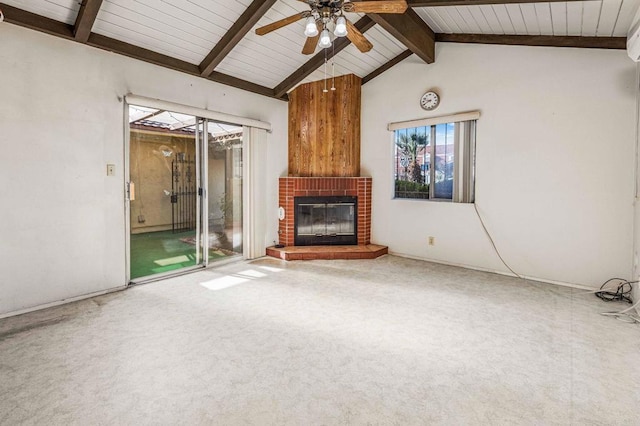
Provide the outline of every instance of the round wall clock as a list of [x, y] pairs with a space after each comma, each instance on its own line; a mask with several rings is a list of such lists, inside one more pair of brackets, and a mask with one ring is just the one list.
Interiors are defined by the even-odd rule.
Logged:
[[428, 91], [421, 97], [420, 102], [420, 106], [424, 109], [428, 111], [435, 109], [439, 105], [440, 99], [439, 95], [433, 91]]

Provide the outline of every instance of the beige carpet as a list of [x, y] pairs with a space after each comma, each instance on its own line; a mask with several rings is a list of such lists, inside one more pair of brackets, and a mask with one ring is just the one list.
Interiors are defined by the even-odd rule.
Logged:
[[625, 306], [605, 303], [576, 290], [390, 256], [375, 260], [286, 262], [270, 259], [237, 263], [65, 306], [0, 321], [0, 424], [86, 424], [357, 425], [639, 425], [640, 409], [640, 327], [598, 315], [601, 311]]

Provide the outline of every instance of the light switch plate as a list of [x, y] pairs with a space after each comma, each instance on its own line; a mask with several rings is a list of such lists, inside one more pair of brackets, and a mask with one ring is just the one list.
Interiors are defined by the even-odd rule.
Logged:
[[115, 165], [113, 164], [107, 164], [107, 176], [115, 176]]

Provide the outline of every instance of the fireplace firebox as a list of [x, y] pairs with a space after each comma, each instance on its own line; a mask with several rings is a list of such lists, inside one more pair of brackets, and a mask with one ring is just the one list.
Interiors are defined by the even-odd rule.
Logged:
[[294, 242], [296, 246], [313, 245], [357, 245], [357, 197], [349, 196], [323, 196], [319, 197], [294, 197], [295, 216], [294, 231]]

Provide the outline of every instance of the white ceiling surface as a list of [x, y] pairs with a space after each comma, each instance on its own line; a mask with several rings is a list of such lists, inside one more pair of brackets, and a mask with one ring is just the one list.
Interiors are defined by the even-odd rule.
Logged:
[[224, 73], [268, 87], [273, 88], [312, 57], [300, 54], [306, 39], [304, 32], [304, 19], [262, 36], [255, 35], [254, 29], [310, 9], [305, 3], [294, 0], [278, 0], [265, 14], [252, 29], [224, 59], [215, 70]]
[[[254, 29], [307, 10], [310, 8], [303, 2], [294, 0], [279, 0], [272, 7], [219, 65], [215, 70], [271, 88], [275, 87], [309, 60], [314, 55], [302, 55], [301, 51], [306, 41], [304, 30], [305, 21], [301, 20], [262, 36], [255, 35]], [[364, 15], [349, 13], [345, 16], [354, 23]], [[318, 47], [314, 53], [321, 52]]]
[[458, 6], [414, 8], [418, 15], [437, 33], [465, 33], [533, 35], [578, 36], [626, 36], [635, 13], [640, 5], [640, 0], [593, 0], [582, 1], [524, 4], [501, 4], [474, 6]]
[[80, 1], [76, 0], [3, 0], [4, 3], [29, 12], [43, 16], [72, 25], [74, 24], [80, 7]]
[[[381, 27], [376, 25], [367, 31], [364, 35], [370, 40], [373, 45], [373, 49], [366, 53], [361, 53], [352, 43], [336, 55], [334, 60], [336, 76], [352, 73], [362, 77], [367, 75], [397, 56], [401, 53], [406, 50], [405, 46], [399, 42], [385, 30]], [[323, 66], [308, 76], [302, 83], [321, 80], [325, 78]], [[327, 68], [327, 76], [331, 77], [331, 60], [329, 60]]]
[[93, 32], [164, 54], [196, 65], [200, 63], [250, 4], [251, 0], [226, 1], [222, 0], [104, 0], [93, 28]]
[[[246, 9], [253, 0], [104, 0], [93, 28], [94, 32], [198, 65]], [[415, 8], [419, 16], [437, 33], [463, 33], [592, 36], [625, 36], [640, 5], [640, 0], [589, 0], [579, 1], [525, 4], [504, 4]], [[304, 19], [260, 37], [254, 33], [256, 28], [309, 9], [304, 2], [296, 0], [278, 0], [273, 6], [218, 66], [217, 71], [271, 88], [275, 87], [309, 60], [313, 56], [300, 54], [305, 40]], [[379, 26], [375, 26], [364, 34], [374, 45], [373, 50], [363, 55], [352, 44], [335, 56], [335, 76], [352, 73], [363, 77], [404, 51], [405, 47]], [[74, 24], [79, 8], [80, 0], [3, 0], [9, 5], [69, 24]], [[305, 78], [303, 82], [317, 81], [325, 77], [323, 66]], [[352, 22], [357, 22], [362, 14], [346, 14]]]

